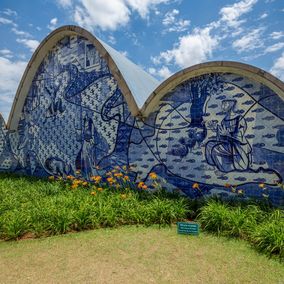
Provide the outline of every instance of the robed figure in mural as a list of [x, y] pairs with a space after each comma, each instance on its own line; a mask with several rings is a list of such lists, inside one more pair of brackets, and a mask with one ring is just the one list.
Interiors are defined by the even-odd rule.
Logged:
[[219, 125], [213, 122], [209, 123], [209, 127], [216, 132], [216, 140], [209, 140], [206, 145], [206, 159], [209, 164], [217, 167], [217, 169], [223, 172], [240, 171], [244, 171], [250, 169], [251, 159], [251, 147], [245, 137], [247, 126], [243, 116], [235, 113], [236, 100], [228, 100], [230, 99], [222, 101], [222, 110], [225, 114], [225, 116]]

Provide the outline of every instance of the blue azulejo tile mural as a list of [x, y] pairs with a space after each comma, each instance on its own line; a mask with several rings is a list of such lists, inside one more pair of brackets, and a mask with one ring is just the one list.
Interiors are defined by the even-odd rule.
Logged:
[[[284, 190], [276, 185], [283, 182], [284, 172], [284, 122], [284, 102], [280, 97], [265, 85], [236, 74], [226, 73], [211, 73], [190, 79], [178, 85], [164, 96], [150, 115], [144, 120], [132, 116], [122, 93], [106, 62], [100, 55], [95, 46], [82, 37], [73, 35], [66, 37], [59, 41], [43, 60], [33, 80], [22, 110], [17, 131], [6, 131], [4, 120], [0, 120], [0, 170], [39, 176], [58, 175], [74, 175], [79, 168], [86, 179], [97, 174], [101, 175], [115, 166], [132, 166], [131, 177], [133, 181], [142, 180], [147, 182], [149, 173], [154, 171], [165, 180], [169, 189], [177, 188], [190, 197], [215, 194], [226, 196], [236, 195], [226, 185], [239, 185], [247, 196], [261, 197], [262, 191], [258, 184], [265, 183], [271, 199], [277, 205], [284, 205]], [[193, 183], [199, 183], [200, 190], [194, 189]]]
[[[261, 84], [235, 74], [214, 73], [201, 76], [184, 82], [163, 97], [156, 109], [144, 123], [136, 122], [137, 127], [132, 133], [129, 151], [130, 162], [138, 164], [139, 173], [145, 179], [150, 171], [155, 171], [159, 173], [171, 184], [175, 187], [180, 188], [188, 195], [192, 197], [205, 192], [211, 194], [236, 195], [230, 190], [226, 189], [227, 185], [236, 185], [244, 191], [247, 196], [259, 196], [263, 193], [258, 184], [265, 183], [274, 202], [283, 203], [283, 189], [276, 185], [283, 181], [283, 167], [284, 155], [283, 151], [284, 117], [284, 104], [277, 94]], [[198, 191], [194, 190], [192, 184], [198, 182], [202, 190]]]

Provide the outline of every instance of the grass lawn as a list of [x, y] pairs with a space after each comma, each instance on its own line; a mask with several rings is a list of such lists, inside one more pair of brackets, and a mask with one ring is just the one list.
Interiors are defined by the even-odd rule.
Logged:
[[40, 239], [25, 240], [16, 242], [8, 242], [0, 241], [0, 283], [259, 283], [284, 283], [284, 265], [278, 261], [257, 253], [246, 242], [234, 239], [221, 238], [203, 233], [198, 237], [190, 237], [176, 234], [175, 226], [160, 229], [156, 226], [148, 227], [126, 226], [114, 229], [101, 229]]

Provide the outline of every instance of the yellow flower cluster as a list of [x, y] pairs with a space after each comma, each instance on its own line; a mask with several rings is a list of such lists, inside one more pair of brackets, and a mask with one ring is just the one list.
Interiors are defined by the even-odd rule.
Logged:
[[145, 183], [141, 181], [142, 182], [139, 182], [137, 186], [139, 189], [143, 189], [146, 190], [148, 188], [146, 184]]
[[92, 176], [91, 179], [93, 182], [94, 180], [96, 184], [101, 182], [102, 178], [101, 176]]
[[200, 189], [199, 184], [198, 183], [194, 183], [192, 186], [193, 189]]
[[157, 179], [157, 174], [153, 172], [152, 171], [149, 175], [149, 177], [153, 180]]

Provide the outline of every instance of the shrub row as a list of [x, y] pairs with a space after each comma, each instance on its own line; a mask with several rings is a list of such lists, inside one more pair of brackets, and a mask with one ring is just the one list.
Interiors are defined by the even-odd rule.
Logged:
[[5, 239], [17, 239], [28, 233], [36, 237], [60, 234], [72, 231], [78, 231], [92, 229], [102, 227], [112, 227], [122, 225], [133, 224], [152, 225], [150, 224], [168, 225], [187, 217], [188, 209], [187, 211], [186, 199], [172, 196], [170, 198], [164, 194], [152, 194], [144, 190], [136, 191], [132, 190], [103, 188], [95, 191], [83, 187], [72, 190], [63, 183], [58, 181], [50, 182], [31, 178], [7, 176], [0, 179], [0, 238]]
[[204, 206], [200, 209], [200, 213], [198, 219], [202, 227], [207, 231], [230, 237], [236, 237], [248, 240], [251, 244], [259, 250], [269, 255], [277, 255], [282, 261], [284, 258], [284, 215], [283, 210], [277, 209], [265, 211], [260, 209], [260, 207], [255, 205], [249, 205], [243, 209], [241, 206], [232, 207], [218, 201], [211, 200]]

